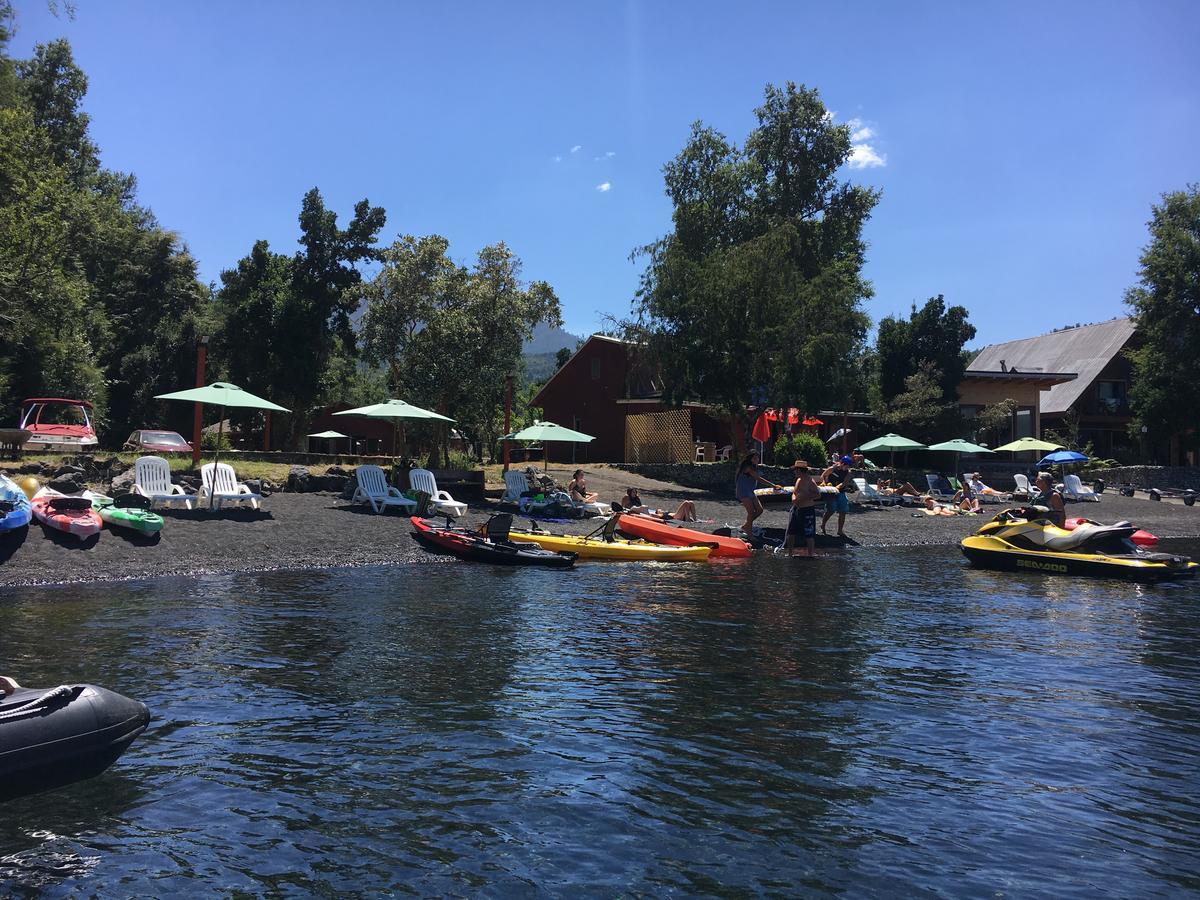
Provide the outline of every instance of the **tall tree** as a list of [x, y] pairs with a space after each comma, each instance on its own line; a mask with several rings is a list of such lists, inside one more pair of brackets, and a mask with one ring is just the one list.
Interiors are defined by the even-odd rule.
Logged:
[[482, 445], [489, 445], [497, 434], [505, 377], [520, 368], [522, 345], [539, 322], [561, 326], [560, 303], [548, 283], [537, 281], [527, 284], [521, 279], [521, 261], [502, 243], [482, 248], [471, 269], [455, 264], [448, 256], [448, 241], [439, 235], [418, 238], [404, 235], [385, 251], [382, 270], [357, 292], [368, 304], [363, 323], [363, 348], [368, 361], [386, 366], [393, 391], [420, 405], [426, 404], [456, 419], [460, 428]]
[[1149, 224], [1150, 240], [1140, 258], [1139, 284], [1126, 292], [1126, 302], [1131, 306], [1143, 344], [1129, 354], [1135, 370], [1129, 395], [1134, 415], [1133, 428], [1139, 432], [1143, 425], [1153, 441], [1166, 440], [1176, 434], [1187, 435], [1194, 446], [1200, 421], [1200, 299], [1200, 185], [1190, 184], [1183, 190], [1164, 194], [1160, 203], [1154, 206]]
[[36, 47], [33, 58], [17, 65], [23, 93], [34, 116], [35, 124], [47, 133], [53, 158], [66, 169], [76, 183], [81, 185], [99, 169], [98, 152], [88, 133], [90, 117], [79, 108], [88, 86], [87, 77], [74, 61], [69, 43], [63, 38]]
[[949, 437], [948, 425], [955, 424], [958, 417], [957, 403], [945, 399], [941, 385], [942, 374], [931, 361], [921, 361], [917, 371], [905, 379], [905, 389], [889, 400], [876, 414], [880, 423], [889, 429], [921, 442], [930, 443]]
[[969, 323], [967, 309], [959, 305], [947, 307], [943, 295], [930, 298], [919, 310], [914, 303], [909, 319], [890, 316], [880, 320], [876, 345], [878, 357], [880, 394], [884, 400], [889, 400], [905, 390], [906, 379], [919, 371], [923, 363], [931, 363], [940, 373], [939, 380], [943, 398], [949, 401], [957, 399], [957, 389], [967, 365], [963, 350], [965, 344], [976, 336], [976, 328]]
[[817, 92], [789, 83], [783, 88], [767, 86], [763, 105], [756, 110], [757, 124], [742, 149], [714, 130], [696, 122], [684, 150], [664, 168], [666, 192], [673, 205], [673, 232], [638, 252], [649, 259], [627, 329], [661, 370], [665, 399], [676, 404], [693, 397], [709, 401], [740, 418], [748, 403], [772, 401], [814, 409], [824, 403], [842, 404], [853, 379], [868, 322], [859, 305], [872, 289], [861, 273], [864, 257], [862, 228], [880, 194], [874, 190], [838, 181], [836, 174], [852, 153], [848, 127], [834, 124]]

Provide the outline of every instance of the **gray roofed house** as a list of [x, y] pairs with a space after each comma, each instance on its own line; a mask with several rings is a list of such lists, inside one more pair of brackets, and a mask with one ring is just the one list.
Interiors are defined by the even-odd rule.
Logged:
[[1123, 351], [1138, 344], [1138, 336], [1133, 319], [1122, 317], [1094, 324], [1072, 326], [1043, 335], [987, 346], [968, 366], [965, 379], [978, 381], [984, 377], [1001, 377], [1004, 373], [1031, 376], [1035, 374], [1074, 373], [1075, 378], [1064, 378], [1040, 391], [1040, 430], [1060, 428], [1064, 418], [1072, 412], [1078, 417], [1081, 442], [1091, 441], [1096, 454], [1108, 457], [1128, 456], [1134, 449], [1126, 429], [1130, 420], [1128, 393], [1132, 371], [1130, 363]]
[[1041, 411], [1043, 418], [1064, 414], [1073, 407], [1126, 346], [1135, 334], [1135, 326], [1131, 318], [1118, 318], [1102, 323], [1073, 327], [1039, 336], [987, 346], [969, 365], [968, 371], [1009, 371], [1025, 373], [1042, 372], [1074, 372], [1077, 378], [1052, 386], [1041, 401]]

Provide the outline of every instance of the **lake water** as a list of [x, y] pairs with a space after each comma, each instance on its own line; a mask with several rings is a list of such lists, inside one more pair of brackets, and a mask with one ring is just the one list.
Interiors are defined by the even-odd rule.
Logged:
[[9, 589], [0, 598], [0, 670], [34, 686], [89, 680], [145, 701], [155, 717], [150, 729], [108, 773], [87, 783], [0, 806], [0, 882], [8, 893], [164, 896], [208, 892], [617, 895], [628, 893], [1166, 896], [1200, 888], [1200, 585], [1151, 586], [969, 570], [953, 548], [855, 551], [812, 562], [764, 557], [724, 564], [588, 564], [569, 574], [438, 562], [393, 568], [155, 580], [81, 587]]

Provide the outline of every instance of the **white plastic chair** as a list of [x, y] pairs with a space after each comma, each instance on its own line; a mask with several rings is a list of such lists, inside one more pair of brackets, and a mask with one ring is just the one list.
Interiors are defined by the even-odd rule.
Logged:
[[503, 473], [505, 484], [505, 492], [500, 502], [507, 503], [518, 503], [522, 494], [529, 490], [528, 479], [522, 471], [512, 470]]
[[729, 460], [732, 449], [732, 445], [725, 445], [717, 450], [716, 459], [719, 462], [724, 462]]
[[1064, 494], [1065, 498], [1071, 500], [1096, 502], [1100, 502], [1100, 496], [1090, 489], [1084, 486], [1079, 476], [1075, 474], [1066, 474], [1064, 477]]
[[211, 505], [219, 510], [226, 503], [237, 505], [248, 504], [255, 510], [259, 509], [262, 498], [260, 494], [251, 492], [246, 484], [238, 482], [234, 469], [230, 465], [223, 463], [212, 463], [201, 466], [201, 486], [197, 496], [197, 502], [202, 506]]
[[432, 472], [426, 469], [411, 469], [409, 473], [409, 482], [412, 489], [427, 492], [430, 496], [430, 504], [435, 514], [449, 516], [457, 518], [463, 516], [467, 510], [467, 504], [455, 500], [448, 492], [438, 489], [435, 477]]
[[936, 498], [951, 498], [955, 495], [953, 491], [948, 492], [943, 489], [939, 488], [937, 482], [939, 477], [935, 474], [927, 474], [925, 476], [927, 481], [928, 493]]
[[380, 467], [372, 465], [359, 465], [355, 473], [357, 486], [351, 499], [353, 503], [368, 503], [374, 512], [378, 514], [388, 507], [401, 507], [411, 513], [417, 509], [418, 503], [404, 496], [393, 486], [388, 485], [383, 471]]
[[868, 484], [865, 478], [853, 478], [853, 482], [858, 488], [860, 495], [860, 500], [863, 502], [875, 503], [881, 506], [897, 504], [901, 502], [900, 498], [896, 496], [883, 494], [877, 490], [876, 486]]
[[1031, 488], [1027, 475], [1017, 473], [1013, 477], [1017, 489], [1015, 493], [1022, 494], [1032, 497], [1034, 493]]
[[172, 483], [169, 463], [165, 459], [154, 456], [143, 456], [135, 460], [135, 480], [130, 492], [146, 497], [153, 507], [159, 505], [170, 507], [180, 505], [187, 509], [192, 509], [194, 497], [185, 492], [181, 486]]

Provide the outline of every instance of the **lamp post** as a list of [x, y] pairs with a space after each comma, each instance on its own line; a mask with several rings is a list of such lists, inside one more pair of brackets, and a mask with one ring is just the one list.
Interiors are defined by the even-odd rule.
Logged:
[[[511, 416], [513, 381], [514, 376], [506, 373], [505, 378], [504, 419], [504, 432], [506, 436], [511, 433]], [[507, 436], [503, 441], [503, 471], [508, 472], [510, 463], [510, 453], [509, 442]]]
[[[199, 466], [202, 450], [202, 403], [196, 402], [194, 410], [192, 453], [193, 466]], [[196, 380], [195, 387], [199, 388], [205, 386], [206, 358], [206, 352], [209, 339], [208, 335], [202, 335], [197, 338], [196, 351]]]

